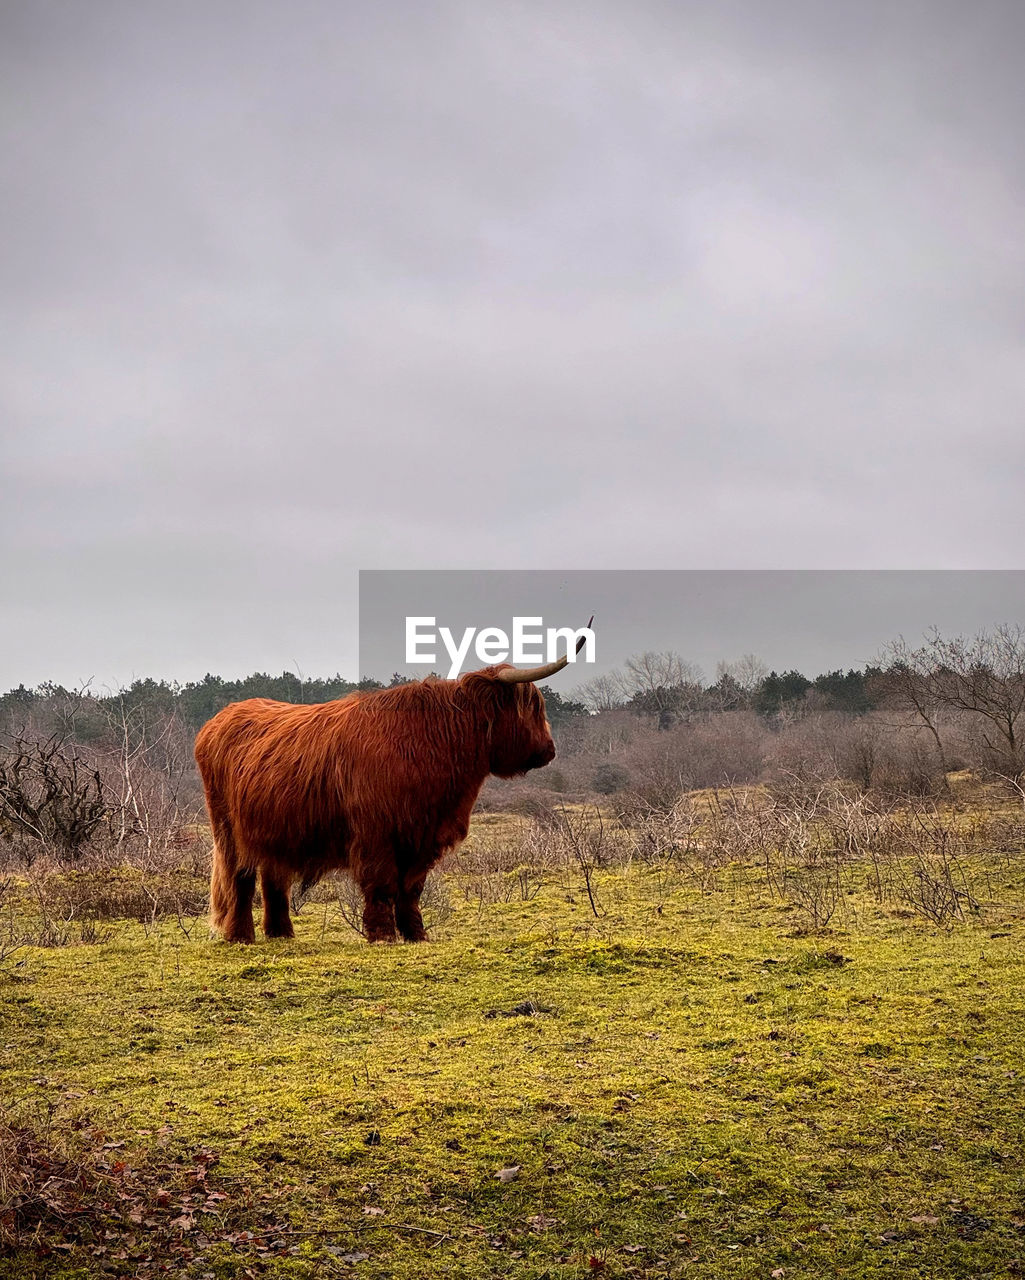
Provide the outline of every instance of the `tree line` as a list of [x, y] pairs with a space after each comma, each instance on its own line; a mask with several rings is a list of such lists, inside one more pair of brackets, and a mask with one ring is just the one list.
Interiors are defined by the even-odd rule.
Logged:
[[[830, 671], [809, 679], [796, 670], [764, 672], [756, 682], [741, 682], [731, 668], [722, 670], [714, 683], [704, 686], [694, 677], [695, 669], [673, 653], [647, 653], [626, 661], [633, 682], [617, 674], [590, 682], [570, 696], [549, 685], [542, 686], [552, 725], [624, 706], [642, 717], [652, 716], [665, 728], [697, 712], [751, 709], [767, 719], [778, 715], [814, 694], [822, 707], [860, 715], [878, 706], [880, 667]], [[233, 681], [209, 673], [200, 681], [181, 683], [146, 677], [112, 692], [73, 690], [49, 681], [31, 689], [22, 684], [0, 696], [0, 717], [5, 723], [57, 704], [76, 704], [76, 735], [84, 741], [104, 736], [111, 713], [147, 711], [154, 715], [176, 713], [193, 732], [229, 703], [256, 697], [296, 703], [322, 703], [359, 691], [370, 691], [406, 682], [397, 672], [387, 684], [368, 676], [355, 683], [342, 677], [306, 678], [287, 671], [276, 676], [260, 671]]]
[[[662, 730], [710, 714], [749, 710], [766, 722], [779, 724], [812, 712], [833, 712], [853, 718], [893, 708], [912, 713], [939, 744], [938, 720], [953, 713], [971, 718], [978, 725], [982, 741], [1011, 771], [1022, 763], [1023, 737], [1021, 722], [1025, 706], [1025, 627], [1004, 624], [970, 638], [946, 638], [934, 630], [916, 647], [900, 639], [887, 646], [878, 662], [861, 668], [833, 669], [810, 678], [794, 668], [770, 671], [754, 654], [718, 666], [715, 680], [706, 683], [699, 668], [674, 651], [648, 651], [628, 658], [620, 669], [582, 684], [572, 695], [542, 685], [552, 726], [624, 708]], [[74, 738], [85, 743], [108, 736], [112, 717], [119, 721], [174, 716], [192, 733], [230, 702], [259, 697], [294, 703], [319, 703], [386, 686], [369, 676], [354, 683], [340, 676], [310, 679], [287, 671], [275, 676], [261, 671], [233, 681], [209, 673], [200, 681], [179, 683], [147, 677], [112, 692], [68, 689], [50, 682], [31, 689], [21, 685], [0, 696], [0, 728], [8, 730], [37, 713], [55, 710], [73, 720]], [[408, 679], [396, 672], [389, 683], [393, 686]]]

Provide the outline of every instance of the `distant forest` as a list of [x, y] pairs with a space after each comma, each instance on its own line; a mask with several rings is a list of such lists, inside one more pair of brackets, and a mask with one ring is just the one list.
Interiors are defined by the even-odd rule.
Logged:
[[[877, 667], [830, 671], [810, 679], [795, 670], [767, 672], [756, 680], [743, 684], [730, 670], [722, 670], [716, 682], [705, 686], [689, 677], [691, 668], [674, 654], [647, 654], [631, 660], [638, 668], [647, 663], [646, 675], [632, 681], [605, 677], [570, 697], [549, 684], [541, 685], [552, 726], [622, 706], [642, 717], [653, 717], [662, 729], [700, 713], [748, 709], [769, 720], [811, 699], [817, 708], [859, 716], [880, 706], [886, 697], [884, 671]], [[369, 677], [354, 683], [339, 676], [306, 679], [287, 671], [275, 676], [260, 671], [233, 681], [208, 673], [202, 680], [184, 683], [148, 678], [137, 679], [125, 688], [103, 693], [69, 689], [49, 681], [31, 689], [21, 685], [0, 696], [0, 722], [9, 728], [17, 719], [59, 704], [76, 703], [75, 736], [82, 742], [103, 737], [108, 730], [110, 714], [148, 712], [156, 716], [176, 713], [193, 732], [229, 703], [256, 697], [295, 703], [323, 703], [360, 691], [370, 691], [407, 682], [407, 678], [395, 673], [388, 685]]]

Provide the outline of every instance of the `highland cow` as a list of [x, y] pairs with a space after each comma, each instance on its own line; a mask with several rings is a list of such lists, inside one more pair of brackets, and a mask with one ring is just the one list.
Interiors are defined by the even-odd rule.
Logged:
[[258, 698], [227, 706], [203, 726], [196, 739], [195, 753], [204, 785], [214, 843], [211, 888], [211, 925], [232, 942], [254, 941], [252, 905], [258, 876], [263, 900], [263, 929], [268, 938], [294, 936], [289, 910], [291, 884], [298, 879], [306, 888], [331, 871], [345, 867], [363, 892], [363, 927], [368, 941], [394, 941], [397, 932], [408, 941], [426, 940], [419, 902], [427, 874], [442, 856], [466, 837], [472, 808], [488, 775], [508, 778], [547, 765], [556, 754], [542, 696], [534, 684], [563, 668], [568, 657], [527, 671], [500, 664], [450, 680], [429, 679], [315, 705], [294, 705]]

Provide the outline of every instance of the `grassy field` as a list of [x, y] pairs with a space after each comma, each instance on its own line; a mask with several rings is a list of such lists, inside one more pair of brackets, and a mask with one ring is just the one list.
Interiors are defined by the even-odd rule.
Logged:
[[117, 925], [105, 942], [16, 952], [0, 970], [0, 1083], [10, 1119], [50, 1138], [82, 1174], [77, 1215], [62, 1200], [35, 1235], [26, 1227], [0, 1267], [10, 1280], [101, 1275], [227, 1277], [659, 1277], [996, 1277], [1025, 1271], [1025, 1106], [1025, 912], [1008, 872], [974, 922], [945, 930], [880, 908], [868, 893], [851, 895], [843, 929], [801, 935], [791, 914], [734, 875], [718, 892], [701, 894], [637, 863], [596, 877], [597, 916], [572, 868], [548, 879], [531, 901], [490, 902], [453, 875], [431, 945], [368, 948], [330, 904], [310, 904], [297, 919], [298, 939], [239, 949], [208, 940], [202, 924], [188, 938], [175, 923]]

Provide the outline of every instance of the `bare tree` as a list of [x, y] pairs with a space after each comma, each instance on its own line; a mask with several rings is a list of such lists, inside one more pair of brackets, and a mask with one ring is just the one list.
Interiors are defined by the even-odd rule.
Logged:
[[195, 817], [194, 806], [183, 805], [182, 794], [184, 780], [191, 767], [190, 736], [176, 712], [151, 714], [145, 707], [130, 707], [123, 693], [107, 707], [107, 717], [112, 745], [109, 755], [108, 777], [112, 780], [111, 793], [117, 792], [117, 801], [111, 806], [113, 835], [118, 849], [130, 842], [143, 845], [148, 855], [161, 851], [176, 841], [184, 824]]
[[902, 638], [890, 645], [884, 656], [888, 667], [885, 679], [897, 704], [914, 713], [931, 735], [942, 763], [947, 767], [939, 724], [943, 713], [966, 716], [983, 745], [983, 763], [996, 772], [1017, 778], [1025, 774], [1025, 626], [1003, 625], [970, 637], [945, 638], [934, 628], [920, 647], [912, 648]]
[[627, 701], [656, 718], [659, 729], [667, 729], [676, 721], [697, 708], [701, 701], [703, 676], [699, 667], [687, 661], [674, 651], [647, 651], [627, 659], [619, 679]]
[[623, 681], [630, 692], [646, 692], [686, 684], [701, 684], [702, 674], [699, 667], [687, 661], [675, 651], [648, 651], [628, 658], [624, 665]]
[[752, 654], [746, 654], [733, 663], [721, 659], [716, 666], [716, 682], [705, 692], [709, 710], [733, 711], [751, 708], [756, 690], [768, 674], [768, 668]]
[[597, 677], [580, 685], [574, 692], [574, 696], [582, 702], [592, 712], [596, 714], [614, 709], [622, 705], [624, 700], [622, 683], [617, 672]]
[[717, 664], [717, 679], [721, 679], [725, 676], [729, 676], [748, 697], [752, 695], [769, 673], [769, 668], [754, 654], [748, 653], [733, 662], [721, 661]]

